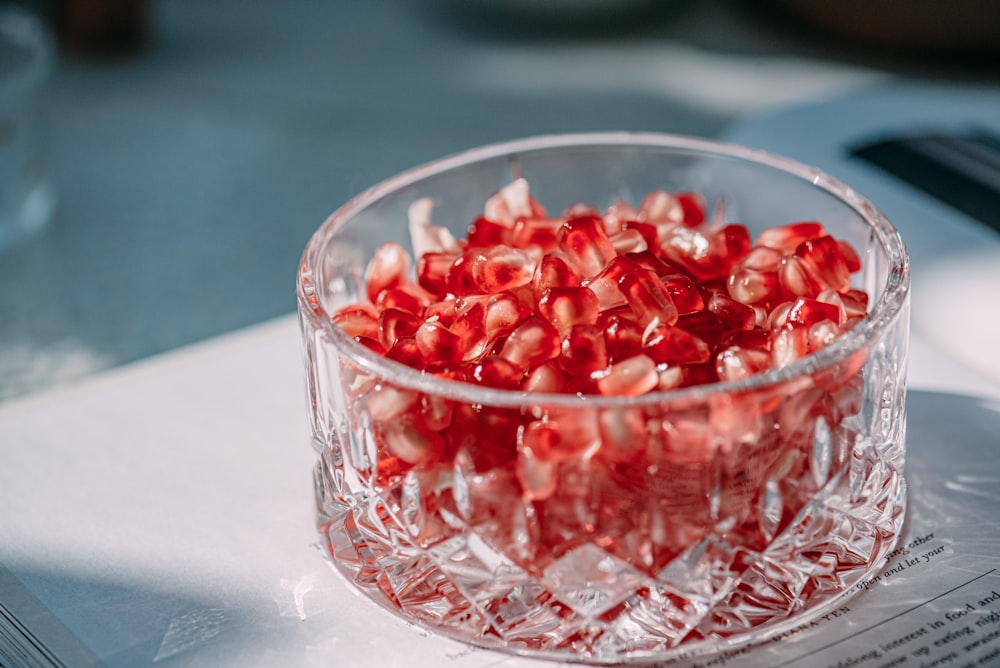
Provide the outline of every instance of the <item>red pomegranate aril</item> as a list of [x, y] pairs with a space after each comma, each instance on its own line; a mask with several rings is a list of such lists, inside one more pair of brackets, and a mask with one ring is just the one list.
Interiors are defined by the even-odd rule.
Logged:
[[524, 498], [529, 501], [545, 501], [556, 493], [558, 485], [558, 462], [549, 461], [536, 458], [529, 449], [519, 454], [516, 465], [516, 478]]
[[535, 264], [530, 255], [523, 250], [507, 246], [496, 246], [492, 248], [481, 250], [473, 259], [471, 268], [474, 281], [480, 292], [487, 293], [493, 293], [526, 285], [530, 282], [535, 269]]
[[772, 353], [772, 362], [774, 367], [783, 368], [803, 357], [809, 352], [808, 327], [788, 323], [773, 334]]
[[844, 240], [838, 240], [837, 242], [848, 269], [849, 273], [853, 274], [858, 272], [862, 269], [862, 264], [859, 256], [857, 252], [851, 244]]
[[850, 288], [850, 272], [836, 239], [830, 236], [824, 236], [814, 239], [805, 241], [796, 249], [795, 254], [802, 259], [811, 274], [818, 282], [822, 288], [831, 288], [840, 292], [845, 291]]
[[348, 306], [338, 311], [333, 317], [333, 321], [350, 337], [364, 337], [378, 339], [379, 325], [377, 312], [370, 304], [362, 303]]
[[434, 252], [428, 252], [420, 256], [417, 261], [417, 281], [420, 286], [437, 297], [443, 297], [449, 290], [448, 276], [452, 266], [460, 255], [454, 253]]
[[617, 256], [597, 275], [592, 278], [583, 282], [597, 297], [601, 312], [616, 308], [627, 306], [627, 298], [620, 288], [619, 284], [623, 276], [636, 266], [622, 256]]
[[483, 322], [486, 334], [489, 338], [496, 339], [505, 336], [532, 314], [532, 310], [519, 299], [516, 294], [510, 291], [503, 291], [489, 297], [486, 303], [484, 311]]
[[540, 298], [546, 289], [554, 287], [578, 287], [581, 283], [580, 277], [563, 258], [556, 254], [548, 253], [543, 255], [537, 266], [531, 283], [533, 294], [536, 300]]
[[697, 364], [707, 362], [711, 357], [712, 352], [709, 344], [682, 328], [659, 324], [650, 329], [644, 337], [643, 352], [658, 364]]
[[841, 294], [841, 299], [845, 310], [845, 314], [848, 319], [853, 318], [859, 318], [867, 315], [868, 301], [868, 295], [863, 290], [851, 289]]
[[382, 423], [376, 428], [381, 441], [389, 452], [403, 461], [412, 465], [426, 464], [438, 460], [444, 452], [445, 446], [444, 440], [436, 431], [425, 429], [417, 425], [410, 419], [405, 418]]
[[642, 350], [643, 327], [631, 316], [631, 308], [628, 315], [613, 311], [602, 314], [598, 321], [598, 325], [603, 331], [609, 358], [612, 363], [620, 361], [640, 354]]
[[378, 322], [378, 336], [373, 338], [377, 338], [384, 347], [391, 349], [398, 340], [405, 337], [413, 337], [421, 324], [420, 318], [409, 311], [393, 308], [387, 308], [381, 311]]
[[473, 273], [475, 251], [462, 253], [454, 262], [448, 272], [447, 279], [448, 291], [452, 294], [459, 296], [474, 294], [479, 292]]
[[716, 372], [721, 380], [731, 381], [742, 380], [750, 376], [761, 373], [769, 369], [772, 361], [771, 356], [768, 352], [752, 348], [743, 348], [739, 346], [730, 346], [719, 352], [716, 356]]
[[425, 320], [435, 318], [444, 325], [450, 328], [454, 323], [459, 314], [456, 307], [457, 300], [454, 298], [446, 298], [439, 301], [434, 301], [425, 308], [423, 315]]
[[656, 227], [649, 223], [630, 220], [623, 223], [622, 228], [623, 231], [637, 231], [642, 237], [646, 245], [646, 252], [652, 253], [652, 249], [658, 248], [658, 232]]
[[640, 231], [633, 229], [626, 229], [609, 235], [609, 240], [616, 252], [620, 254], [631, 253], [645, 252], [649, 247], [644, 237]]
[[509, 243], [510, 228], [490, 220], [484, 217], [479, 217], [472, 223], [468, 229], [466, 240], [466, 245], [471, 248], [487, 248], [501, 245], [505, 245]]
[[752, 329], [755, 323], [756, 315], [751, 307], [720, 292], [716, 292], [711, 295], [706, 304], [707, 310], [718, 316], [724, 336], [735, 331]]
[[771, 352], [773, 340], [772, 334], [769, 330], [754, 328], [754, 329], [738, 331], [731, 334], [720, 344], [720, 348], [726, 348], [732, 346], [736, 346], [741, 348], [757, 350], [769, 353]]
[[665, 285], [655, 273], [632, 263], [634, 268], [627, 272], [621, 277], [619, 285], [621, 292], [627, 297], [628, 302], [640, 324], [644, 327], [650, 324], [654, 319], [663, 324], [671, 325], [677, 321], [678, 311]]
[[639, 220], [641, 215], [639, 211], [629, 203], [623, 200], [618, 200], [607, 208], [603, 215], [597, 214], [599, 218], [603, 218], [604, 228], [609, 235], [623, 230], [627, 222]]
[[500, 356], [525, 370], [554, 358], [561, 353], [561, 344], [559, 334], [549, 322], [537, 316], [532, 316], [517, 327], [507, 338], [500, 352]]
[[524, 375], [524, 369], [504, 358], [496, 355], [490, 355], [483, 358], [476, 366], [471, 376], [474, 382], [490, 387], [509, 390], [516, 389], [522, 382]]
[[800, 244], [806, 241], [826, 235], [826, 231], [822, 224], [812, 221], [806, 221], [768, 228], [760, 233], [757, 240], [758, 245], [772, 248], [784, 255], [793, 253]]
[[533, 457], [543, 461], [559, 462], [590, 453], [595, 452], [600, 445], [600, 434], [596, 424], [589, 420], [581, 420], [579, 415], [571, 414], [564, 418], [557, 417], [533, 422], [524, 427], [519, 438], [520, 449], [529, 451]]
[[782, 260], [779, 276], [781, 287], [784, 294], [795, 297], [801, 296], [814, 297], [819, 294], [823, 288], [809, 270], [803, 259], [796, 255], [785, 255]]
[[842, 295], [836, 291], [831, 289], [825, 289], [817, 295], [816, 300], [832, 306], [837, 309], [838, 317], [834, 322], [838, 325], [842, 325], [847, 320], [847, 313]]
[[836, 323], [830, 320], [821, 320], [810, 325], [808, 329], [808, 347], [810, 352], [815, 352], [830, 344], [839, 337], [841, 333], [840, 329]]
[[419, 316], [423, 314], [425, 309], [433, 300], [433, 296], [416, 284], [402, 284], [396, 287], [386, 289], [379, 293], [375, 305], [382, 309], [400, 309]]
[[718, 315], [710, 311], [703, 311], [680, 316], [675, 326], [681, 328], [707, 343], [713, 349], [719, 345], [723, 336], [723, 329], [721, 320]]
[[536, 366], [526, 374], [520, 388], [523, 391], [537, 393], [561, 393], [565, 391], [566, 385], [563, 372], [557, 361], [549, 361]]
[[488, 199], [484, 206], [484, 217], [509, 226], [513, 226], [517, 219], [524, 217], [544, 217], [546, 213], [544, 207], [531, 197], [528, 182], [522, 178], [518, 178], [502, 188], [494, 195]]
[[379, 355], [386, 355], [387, 350], [379, 341], [373, 338], [365, 336], [354, 336], [354, 340], [365, 347]]
[[427, 320], [421, 324], [413, 337], [425, 359], [436, 362], [449, 364], [461, 361], [466, 351], [463, 339], [435, 320]]
[[401, 337], [396, 340], [394, 344], [389, 347], [386, 353], [387, 358], [419, 370], [424, 368], [427, 363], [419, 347], [413, 337]]
[[788, 315], [794, 303], [793, 301], [785, 301], [775, 306], [769, 314], [767, 322], [767, 327], [771, 330], [776, 331], [785, 326], [788, 321]]
[[639, 205], [639, 213], [641, 220], [649, 223], [658, 224], [666, 223], [671, 224], [676, 224], [684, 222], [685, 212], [683, 207], [676, 196], [661, 190], [656, 190], [647, 194]]
[[570, 287], [568, 288], [550, 288], [545, 291], [537, 304], [537, 312], [552, 324], [561, 337], [565, 337], [574, 325], [593, 324], [597, 321], [600, 306], [596, 295], [588, 287]]
[[804, 298], [799, 298], [792, 305], [788, 312], [787, 323], [809, 326], [823, 320], [829, 320], [835, 323], [839, 321], [840, 312], [836, 306], [816, 300]]
[[644, 354], [640, 354], [613, 364], [605, 374], [596, 381], [599, 392], [604, 395], [625, 396], [638, 396], [646, 393], [656, 388], [659, 381], [656, 364], [650, 357]]
[[680, 192], [675, 195], [677, 201], [683, 212], [683, 220], [684, 224], [691, 227], [695, 227], [703, 224], [707, 218], [707, 206], [705, 200], [700, 194], [691, 192]]
[[702, 311], [705, 307], [705, 302], [698, 287], [691, 278], [684, 274], [674, 273], [659, 276], [672, 301], [679, 315], [682, 316]]
[[588, 379], [595, 373], [606, 370], [609, 365], [609, 358], [603, 329], [595, 325], [579, 325], [572, 328], [562, 341], [561, 348], [561, 355], [558, 359], [561, 368], [573, 377]]
[[728, 292], [735, 299], [747, 304], [772, 303], [780, 298], [780, 284], [778, 273], [781, 263], [781, 254], [776, 250], [763, 246], [756, 246], [734, 265], [728, 280]]
[[378, 248], [367, 265], [364, 275], [368, 298], [372, 303], [376, 302], [380, 293], [385, 290], [399, 285], [406, 280], [411, 269], [411, 261], [409, 255], [398, 243], [388, 242]]
[[595, 216], [584, 216], [567, 220], [559, 230], [558, 247], [564, 252], [574, 270], [584, 278], [594, 277], [612, 260], [618, 257], [606, 233], [602, 219]]
[[532, 246], [536, 247], [545, 252], [551, 251], [557, 247], [557, 234], [563, 223], [562, 219], [523, 218], [516, 222], [511, 235], [511, 245], [517, 248], [525, 249]]
[[[670, 275], [682, 272], [679, 268], [659, 257], [650, 250], [627, 253], [623, 256], [633, 263], [641, 267], [649, 270], [658, 276]], [[624, 265], [630, 267], [633, 265]]]

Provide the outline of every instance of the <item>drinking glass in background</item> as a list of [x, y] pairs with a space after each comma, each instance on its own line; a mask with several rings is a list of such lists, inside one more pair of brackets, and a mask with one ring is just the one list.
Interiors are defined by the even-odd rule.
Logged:
[[30, 13], [15, 7], [3, 6], [0, 10], [0, 251], [20, 243], [45, 227], [54, 208], [55, 196], [43, 170], [40, 146], [40, 91], [52, 68], [54, 51], [51, 39], [44, 25]]

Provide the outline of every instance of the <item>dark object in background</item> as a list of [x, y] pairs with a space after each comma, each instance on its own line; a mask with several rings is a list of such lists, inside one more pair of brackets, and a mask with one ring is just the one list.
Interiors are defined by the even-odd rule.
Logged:
[[1000, 52], [1000, 0], [825, 0], [769, 0], [786, 13], [809, 22], [829, 32], [878, 47], [960, 52]]
[[48, 4], [49, 18], [61, 46], [72, 53], [97, 57], [126, 55], [139, 51], [148, 43], [150, 35], [150, 0], [54, 0]]

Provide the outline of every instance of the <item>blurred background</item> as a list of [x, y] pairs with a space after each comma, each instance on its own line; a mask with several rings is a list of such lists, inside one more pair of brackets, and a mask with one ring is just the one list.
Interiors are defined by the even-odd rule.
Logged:
[[[15, 168], [40, 178], [31, 232], [0, 246], [0, 400], [9, 399], [295, 311], [294, 278], [300, 252], [319, 223], [351, 195], [407, 167], [485, 143], [558, 131], [638, 130], [719, 137], [728, 127], [772, 109], [899, 80], [956, 82], [995, 87], [1000, 81], [1000, 0], [931, 1], [687, 0], [26, 0], [0, 3], [2, 16], [35, 17], [44, 31], [34, 55], [7, 43], [0, 52], [0, 122], [0, 177], [11, 184]], [[17, 107], [25, 92], [16, 71], [34, 65], [38, 96], [31, 107]]]

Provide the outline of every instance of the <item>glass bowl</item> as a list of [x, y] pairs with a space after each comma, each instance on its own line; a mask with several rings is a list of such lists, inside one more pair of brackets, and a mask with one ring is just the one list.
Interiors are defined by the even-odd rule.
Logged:
[[[873, 205], [843, 184], [807, 166], [747, 148], [666, 134], [603, 133], [545, 136], [479, 148], [409, 170], [360, 194], [330, 216], [310, 240], [302, 258], [297, 284], [313, 443], [319, 455], [315, 478], [319, 531], [334, 566], [363, 593], [408, 620], [454, 639], [526, 656], [586, 663], [627, 663], [695, 656], [772, 638], [843, 602], [894, 547], [904, 519], [904, 413], [909, 274], [907, 254], [895, 229]], [[527, 180], [533, 196], [552, 213], [582, 201], [601, 208], [657, 190], [702, 194], [712, 221], [739, 221], [755, 235], [765, 228], [814, 219], [855, 248], [864, 265], [851, 284], [871, 295], [867, 315], [831, 344], [779, 369], [739, 379], [631, 397], [506, 391], [447, 379], [394, 362], [363, 346], [332, 322], [337, 309], [366, 298], [365, 267], [379, 246], [391, 240], [410, 250], [407, 213], [415, 200], [432, 198], [434, 222], [461, 238], [490, 196], [520, 177]], [[543, 457], [525, 445], [526, 434], [543, 428], [556, 445]]]

